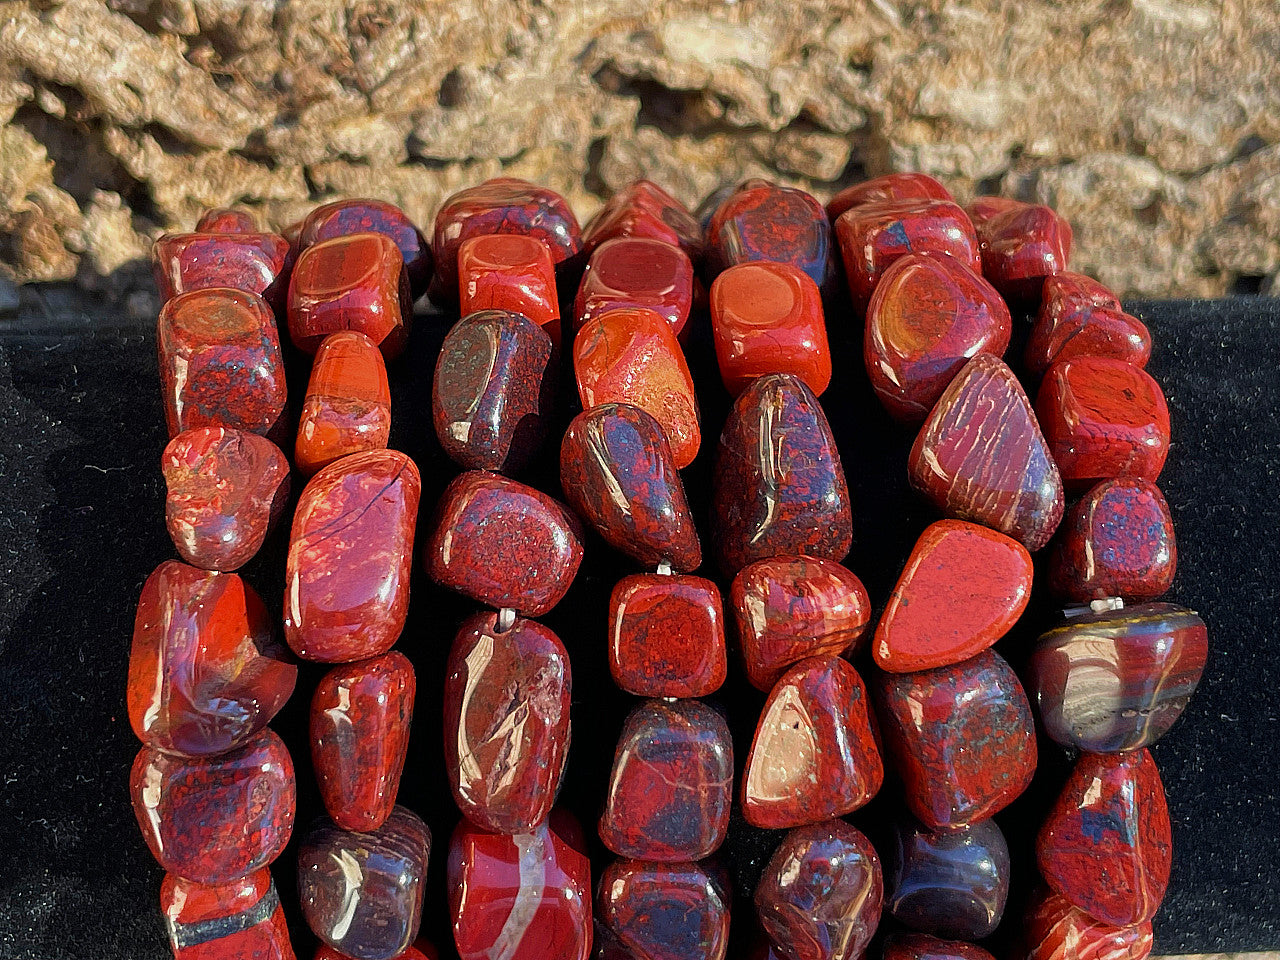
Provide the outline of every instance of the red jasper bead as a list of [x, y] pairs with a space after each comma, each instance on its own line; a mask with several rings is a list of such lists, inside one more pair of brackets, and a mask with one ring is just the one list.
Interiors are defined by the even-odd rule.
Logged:
[[549, 629], [533, 620], [517, 619], [503, 631], [495, 613], [480, 613], [463, 622], [455, 639], [448, 662], [444, 693], [445, 760], [451, 788], [460, 811], [475, 824], [497, 833], [529, 833], [546, 820], [559, 788], [570, 745], [571, 674], [568, 654], [558, 637]]
[[937, 200], [950, 201], [954, 198], [943, 185], [931, 176], [919, 173], [893, 173], [874, 178], [841, 190], [829, 200], [825, 208], [829, 219], [833, 222], [848, 209], [878, 202], [913, 200]]
[[205, 212], [197, 222], [194, 233], [234, 234], [251, 234], [260, 232], [254, 215], [246, 211], [232, 208], [214, 208]]
[[662, 862], [697, 860], [712, 854], [723, 843], [728, 827], [733, 775], [733, 747], [728, 727], [720, 714], [696, 700], [648, 700], [633, 710], [627, 719], [615, 753], [606, 802], [599, 824], [599, 835], [606, 846], [619, 856]]
[[944, 940], [925, 934], [914, 933], [893, 935], [886, 939], [881, 960], [996, 960], [990, 952], [973, 944], [954, 940]]
[[292, 261], [290, 245], [282, 236], [268, 233], [167, 233], [152, 245], [153, 276], [163, 303], [183, 293], [210, 288], [230, 288], [261, 297], [275, 309], [282, 307], [285, 292], [289, 284]]
[[213, 288], [180, 295], [164, 303], [157, 324], [157, 350], [166, 420], [171, 438], [184, 430], [206, 426], [224, 426], [264, 435], [278, 432], [287, 402], [285, 375], [275, 319], [266, 302], [252, 293], [224, 288]]
[[687, 467], [696, 456], [701, 440], [698, 407], [693, 382], [682, 350], [671, 327], [659, 314], [647, 309], [617, 309], [598, 317], [583, 325], [574, 341], [574, 369], [579, 394], [584, 410], [606, 403], [627, 403], [645, 410], [661, 425], [669, 440], [677, 469]]
[[979, 822], [997, 813], [1023, 792], [1034, 774], [1037, 758], [1034, 725], [1027, 697], [1015, 673], [997, 653], [988, 650], [962, 663], [909, 674], [878, 674], [873, 685], [879, 722], [886, 750], [903, 780], [906, 805], [916, 818], [935, 831]]
[[561, 484], [567, 498], [578, 514], [587, 519], [610, 545], [648, 567], [666, 561], [679, 570], [694, 570], [701, 564], [701, 545], [669, 443], [658, 422], [642, 409], [626, 404], [607, 403], [592, 408], [574, 418], [565, 433], [561, 449]]
[[1165, 398], [1157, 382], [1147, 372], [1124, 361], [1098, 357], [1082, 357], [1056, 364], [1048, 370], [1037, 397], [1036, 410], [1061, 474], [1069, 484], [1090, 484], [1102, 479], [1132, 477], [1155, 481], [1163, 468], [1170, 443], [1170, 418]]
[[1015, 538], [1033, 552], [1047, 543], [1060, 522], [1064, 501], [1062, 481], [1030, 402], [1011, 370], [999, 358], [981, 353], [968, 362], [944, 392], [919, 432], [909, 455], [908, 468], [911, 485], [947, 515], [984, 524]]
[[730, 594], [737, 624], [742, 658], [748, 679], [758, 690], [769, 691], [788, 666], [810, 657], [838, 656], [854, 648], [869, 623], [871, 607], [867, 592], [859, 578], [838, 563], [814, 557], [770, 557], [745, 566], [734, 578]]
[[303, 490], [294, 517], [286, 566], [284, 617], [286, 639], [298, 657], [327, 662], [347, 662], [384, 654], [398, 639], [407, 616], [411, 560], [421, 482], [415, 463], [401, 452], [382, 450], [352, 455], [329, 465], [316, 474]]
[[282, 907], [269, 871], [265, 868], [225, 884], [201, 884], [167, 873], [160, 890], [160, 903], [175, 960], [295, 960]]
[[560, 502], [525, 484], [483, 471], [471, 471], [457, 476], [445, 490], [438, 505], [432, 533], [424, 555], [428, 573], [439, 584], [496, 608], [509, 607], [528, 617], [546, 614], [563, 598], [577, 572], [583, 556], [582, 535], [578, 521]]
[[618, 238], [630, 238], [654, 240], [672, 247], [679, 247], [691, 261], [701, 258], [704, 231], [686, 208], [668, 192], [653, 182], [641, 179], [615, 192], [583, 230], [582, 245], [589, 253], [608, 241]]
[[574, 307], [575, 329], [611, 310], [624, 308], [653, 310], [665, 319], [679, 339], [683, 340], [694, 296], [694, 273], [691, 259], [680, 248], [658, 240], [639, 237], [621, 237], [601, 243], [591, 255], [579, 286]]
[[394, 651], [382, 656], [336, 667], [324, 675], [313, 694], [310, 710], [310, 740], [313, 765], [323, 804], [331, 819], [341, 828], [364, 833], [378, 829], [392, 813], [406, 757], [416, 691], [414, 667], [404, 655]]
[[1025, 609], [1030, 598], [1033, 570], [1030, 554], [1020, 543], [995, 531], [963, 521], [945, 520], [932, 524], [919, 537], [891, 595], [875, 634], [872, 651], [877, 666], [896, 674], [929, 669], [964, 661], [988, 648], [1009, 631]]
[[212, 759], [190, 759], [164, 753], [146, 746], [138, 754], [131, 771], [130, 784], [134, 813], [144, 838], [153, 855], [166, 871], [202, 884], [225, 884], [261, 869], [280, 856], [292, 832], [295, 809], [294, 767], [284, 743], [270, 730], [261, 731], [243, 747]]
[[547, 246], [533, 237], [514, 234], [491, 234], [472, 237], [458, 247], [458, 274], [460, 313], [464, 316], [483, 310], [498, 310], [519, 313], [543, 328], [557, 348], [560, 343], [560, 318], [554, 264]]
[[1039, 312], [1026, 347], [1025, 364], [1033, 373], [1042, 373], [1056, 362], [1083, 356], [1102, 356], [1127, 361], [1144, 368], [1152, 350], [1152, 338], [1145, 324], [1122, 310], [1119, 301], [1111, 291], [1096, 281], [1078, 274], [1063, 273], [1045, 279]]
[[302, 409], [295, 446], [295, 464], [302, 473], [309, 475], [343, 457], [368, 450], [385, 449], [389, 439], [391, 420], [389, 383], [384, 360], [377, 346], [370, 338], [355, 330], [344, 330], [326, 336], [317, 350]]
[[743, 776], [741, 803], [745, 819], [755, 826], [773, 829], [795, 827], [843, 816], [867, 804], [883, 783], [884, 769], [871, 723], [866, 689], [858, 673], [848, 662], [836, 657], [817, 657], [798, 662], [785, 671], [771, 692], [758, 723]]
[[727, 670], [723, 611], [718, 589], [712, 581], [693, 576], [640, 574], [623, 577], [612, 590], [609, 607], [609, 666], [615, 683], [626, 692], [643, 697], [698, 697], [713, 694], [724, 682]]
[[328, 334], [352, 329], [368, 336], [388, 358], [399, 355], [407, 339], [413, 309], [408, 277], [399, 249], [389, 237], [376, 233], [359, 233], [321, 241], [301, 251], [288, 290], [288, 327], [293, 344], [306, 353], [314, 353]]
[[1119, 754], [1082, 754], [1037, 837], [1037, 864], [1050, 887], [1080, 909], [1106, 924], [1125, 926], [1149, 921], [1155, 914], [1165, 894], [1170, 873], [1172, 852], [1169, 816], [1160, 775], [1148, 749]]
[[1071, 226], [1050, 207], [1002, 197], [979, 197], [969, 206], [968, 211], [979, 239], [984, 274], [1003, 295], [1012, 299], [1033, 299], [1039, 297], [1045, 278], [1066, 271], [1072, 243]]
[[835, 222], [835, 232], [846, 271], [848, 286], [855, 305], [865, 306], [886, 269], [903, 255], [924, 253], [952, 257], [975, 272], [981, 272], [982, 265], [977, 238], [969, 218], [962, 208], [948, 200], [916, 200], [878, 201], [852, 208], [841, 215]]
[[232, 571], [252, 559], [284, 510], [290, 487], [289, 463], [277, 446], [264, 437], [231, 428], [212, 426], [184, 431], [168, 442], [160, 462], [166, 486], [166, 526], [178, 553], [189, 563], [209, 570]]
[[610, 865], [602, 875], [599, 888], [599, 908], [600, 919], [632, 957], [648, 960], [724, 960], [728, 946], [730, 917], [729, 894], [714, 875], [695, 863], [651, 863], [634, 860], [619, 860]]
[[1012, 327], [1009, 308], [989, 282], [954, 258], [908, 254], [895, 261], [884, 273], [871, 298], [866, 315], [863, 354], [868, 377], [880, 401], [897, 420], [911, 424], [921, 422], [968, 360], [980, 352], [1002, 357], [1009, 344]]
[[271, 618], [259, 597], [238, 575], [212, 573], [167, 560], [147, 578], [138, 604], [128, 670], [127, 707], [132, 730], [145, 744], [168, 753], [196, 756], [221, 754], [248, 743], [281, 709], [294, 689], [298, 670], [275, 639]]
[[1023, 924], [1024, 952], [1018, 955], [1026, 960], [1068, 960], [1073, 957], [1082, 960], [1146, 960], [1153, 948], [1153, 929], [1150, 921], [1128, 926], [1114, 926], [1100, 922], [1072, 905], [1068, 900], [1049, 890], [1041, 890], [1033, 898], [1027, 909]]
[[804, 272], [820, 287], [827, 281], [831, 267], [830, 225], [823, 208], [817, 200], [803, 190], [781, 187], [761, 179], [744, 184], [717, 209], [707, 228], [707, 256], [712, 273], [716, 274], [734, 265], [754, 261], [769, 261], [789, 264]]
[[430, 247], [425, 237], [402, 210], [390, 203], [374, 199], [363, 198], [334, 201], [314, 208], [301, 223], [298, 233], [298, 246], [303, 249], [319, 242], [358, 233], [376, 233], [386, 235], [399, 249], [410, 281], [411, 295], [414, 299], [425, 290], [431, 275], [432, 263]]

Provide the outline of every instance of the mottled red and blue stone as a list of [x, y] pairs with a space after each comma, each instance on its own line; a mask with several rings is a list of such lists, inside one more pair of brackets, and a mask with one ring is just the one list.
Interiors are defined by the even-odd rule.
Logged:
[[740, 189], [721, 204], [711, 219], [706, 232], [708, 265], [713, 275], [737, 264], [753, 261], [770, 261], [790, 264], [805, 272], [821, 288], [829, 279], [831, 268], [831, 238], [830, 225], [822, 205], [805, 191], [758, 181]]
[[616, 684], [630, 694], [645, 697], [707, 697], [723, 684], [727, 671], [724, 618], [720, 594], [714, 582], [697, 576], [644, 573], [621, 578], [611, 593], [609, 611], [609, 668]]
[[598, 908], [600, 920], [634, 957], [647, 960], [724, 960], [728, 945], [730, 910], [729, 893], [715, 874], [696, 863], [655, 863], [624, 859], [613, 862], [604, 872], [599, 885]]
[[231, 288], [260, 296], [275, 309], [281, 309], [289, 282], [293, 260], [289, 242], [279, 235], [266, 233], [239, 232], [235, 233], [201, 233], [167, 234], [155, 241], [152, 252], [154, 278], [163, 303], [183, 293], [209, 288]]
[[265, 868], [225, 884], [201, 884], [167, 873], [160, 890], [160, 904], [175, 960], [295, 960], [283, 910], [269, 871]]
[[432, 260], [429, 242], [401, 209], [388, 202], [374, 199], [359, 198], [335, 201], [316, 207], [303, 221], [299, 231], [298, 245], [302, 250], [317, 242], [357, 233], [380, 233], [391, 239], [400, 251], [409, 278], [413, 298], [424, 292], [431, 276]]
[[1066, 270], [1072, 246], [1072, 230], [1068, 222], [1048, 206], [1028, 203], [1008, 197], [978, 197], [970, 204], [968, 211], [979, 239], [983, 273], [1007, 299], [1039, 299], [1045, 279]]
[[217, 233], [242, 234], [259, 232], [257, 222], [253, 215], [247, 211], [231, 208], [213, 208], [206, 211], [197, 221], [194, 233]]
[[582, 247], [589, 252], [610, 240], [618, 238], [641, 238], [659, 241], [666, 245], [678, 247], [694, 262], [701, 258], [703, 247], [703, 229], [687, 209], [667, 191], [651, 181], [640, 179], [615, 192], [582, 230]]
[[829, 219], [833, 222], [848, 209], [878, 202], [912, 200], [953, 200], [952, 194], [938, 181], [929, 175], [920, 173], [893, 173], [874, 178], [845, 188], [830, 198], [825, 208]]

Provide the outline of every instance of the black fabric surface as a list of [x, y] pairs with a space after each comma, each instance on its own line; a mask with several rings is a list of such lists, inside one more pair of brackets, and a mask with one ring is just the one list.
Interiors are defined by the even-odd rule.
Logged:
[[[24, 310], [0, 317], [0, 745], [0, 958], [157, 960], [168, 955], [156, 902], [161, 874], [139, 837], [127, 798], [127, 771], [137, 748], [123, 709], [126, 668], [136, 598], [147, 574], [174, 553], [164, 530], [159, 455], [165, 441], [151, 329], [115, 323], [90, 302], [64, 294], [56, 302], [24, 295]], [[1274, 393], [1280, 361], [1280, 301], [1249, 298], [1214, 302], [1138, 303], [1130, 307], [1151, 326], [1158, 346], [1149, 369], [1163, 385], [1172, 411], [1174, 443], [1161, 483], [1176, 519], [1181, 564], [1171, 599], [1194, 607], [1209, 622], [1212, 658], [1191, 708], [1155, 749], [1174, 820], [1175, 861], [1170, 891], [1155, 923], [1159, 953], [1280, 948], [1280, 886], [1271, 875], [1280, 857], [1280, 709], [1277, 704], [1277, 458], [1280, 436]], [[914, 540], [934, 514], [907, 491], [904, 464], [911, 436], [892, 425], [871, 397], [847, 314], [829, 313], [837, 374], [822, 401], [836, 434], [854, 498], [855, 543], [846, 564], [863, 579], [878, 610]], [[570, 649], [574, 674], [573, 746], [561, 802], [581, 818], [592, 842], [594, 876], [610, 860], [593, 833], [616, 738], [633, 700], [613, 689], [606, 666], [604, 628], [608, 591], [633, 565], [592, 538], [580, 576], [566, 599], [545, 619]], [[423, 931], [450, 957], [444, 866], [455, 813], [443, 776], [440, 708], [444, 661], [456, 625], [475, 605], [432, 586], [416, 565], [410, 621], [399, 645], [418, 668], [418, 708], [400, 800], [424, 816], [435, 834]], [[446, 320], [420, 316], [409, 352], [393, 365], [393, 445], [416, 458], [424, 478], [423, 519], [456, 468], [438, 449], [428, 418], [431, 372]], [[1041, 769], [1030, 792], [999, 817], [1014, 855], [1014, 887], [1004, 931], [1014, 928], [1032, 877], [1030, 838], [1069, 766], [1065, 753], [1043, 739]], [[686, 484], [705, 540], [711, 457], [728, 402], [715, 371], [703, 315], [689, 350], [704, 412], [702, 455], [686, 472]], [[736, 813], [722, 857], [737, 884], [734, 958], [751, 929], [749, 889], [780, 836], [748, 827]], [[305, 744], [306, 705], [322, 668], [306, 665], [293, 700], [273, 725], [289, 744], [299, 771], [299, 830], [321, 811]], [[763, 699], [735, 669], [714, 702], [729, 716], [740, 770]], [[279, 610], [286, 530], [281, 530], [242, 574]], [[1032, 607], [999, 648], [1016, 666], [1053, 613], [1038, 583]], [[296, 839], [273, 869], [303, 959], [315, 944], [300, 922], [292, 873]], [[880, 844], [896, 802], [888, 791], [850, 819]], [[557, 493], [557, 441], [523, 478]], [[299, 403], [308, 367], [292, 359], [291, 395]], [[562, 426], [577, 405], [566, 375], [560, 410]]]

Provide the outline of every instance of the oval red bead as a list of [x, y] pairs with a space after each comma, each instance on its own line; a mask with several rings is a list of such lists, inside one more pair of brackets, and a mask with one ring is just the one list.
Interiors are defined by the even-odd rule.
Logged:
[[691, 260], [681, 248], [658, 240], [639, 237], [620, 237], [600, 244], [588, 261], [577, 292], [574, 308], [574, 330], [611, 310], [627, 308], [652, 310], [667, 321], [678, 338], [683, 339], [694, 296], [694, 272]]
[[1087, 277], [1069, 272], [1045, 278], [1039, 311], [1026, 346], [1025, 361], [1027, 368], [1035, 373], [1042, 373], [1054, 363], [1082, 356], [1102, 356], [1127, 361], [1144, 368], [1151, 354], [1152, 338], [1145, 324], [1122, 310], [1119, 301], [1109, 289]]
[[560, 319], [554, 263], [546, 245], [534, 237], [515, 234], [489, 234], [468, 238], [458, 247], [459, 312], [464, 316], [483, 310], [497, 310], [518, 313], [526, 317], [544, 330], [555, 345], [561, 344]]
[[729, 893], [712, 873], [695, 863], [653, 863], [623, 859], [606, 868], [599, 885], [599, 919], [635, 960], [724, 960], [728, 946], [730, 917]]
[[755, 261], [768, 261], [789, 264], [804, 272], [820, 287], [827, 281], [831, 268], [830, 225], [824, 209], [814, 197], [799, 189], [782, 187], [764, 180], [755, 180], [745, 183], [721, 204], [712, 217], [706, 232], [708, 266], [714, 275], [737, 264]]
[[1064, 898], [1050, 890], [1040, 890], [1033, 898], [1027, 909], [1023, 924], [1023, 937], [1025, 952], [1019, 955], [1026, 960], [1145, 960], [1153, 949], [1153, 929], [1150, 921], [1129, 926], [1114, 926], [1100, 922], [1077, 908]]
[[845, 188], [832, 197], [826, 205], [827, 215], [833, 222], [848, 209], [877, 202], [911, 200], [953, 200], [952, 195], [941, 183], [931, 176], [920, 173], [893, 173], [874, 178]]
[[979, 239], [984, 274], [1004, 296], [1013, 299], [1039, 298], [1045, 278], [1066, 271], [1072, 244], [1071, 226], [1050, 207], [1002, 197], [979, 197], [969, 206], [968, 211]]
[[248, 232], [226, 233], [205, 233], [163, 234], [152, 246], [153, 273], [162, 303], [187, 292], [211, 288], [231, 288], [261, 297], [276, 310], [282, 306], [290, 278], [292, 260], [290, 243], [277, 234]]
[[196, 223], [194, 233], [227, 233], [238, 234], [259, 232], [257, 221], [250, 212], [232, 208], [214, 208], [206, 211]]
[[582, 246], [589, 252], [615, 238], [649, 239], [682, 249], [690, 260], [698, 260], [702, 254], [703, 232], [697, 221], [683, 205], [664, 189], [651, 181], [640, 179], [615, 192], [583, 229]]
[[640, 574], [621, 578], [612, 590], [609, 607], [609, 668], [616, 684], [630, 694], [645, 697], [698, 697], [712, 694], [723, 684], [727, 671], [723, 610], [718, 589], [712, 581], [695, 576]]
[[298, 247], [304, 249], [318, 242], [358, 233], [377, 233], [387, 236], [398, 247], [409, 278], [413, 298], [425, 290], [431, 275], [432, 262], [429, 244], [422, 233], [401, 209], [388, 202], [366, 198], [356, 198], [336, 201], [319, 206], [312, 210], [300, 225]]
[[300, 471], [309, 475], [342, 457], [368, 450], [385, 449], [389, 439], [391, 420], [389, 383], [383, 356], [372, 339], [357, 331], [346, 330], [331, 334], [322, 341], [316, 353], [301, 413], [295, 446], [295, 464]]
[[160, 903], [175, 960], [295, 960], [283, 910], [269, 871], [264, 868], [226, 884], [201, 884], [167, 873], [161, 885]]

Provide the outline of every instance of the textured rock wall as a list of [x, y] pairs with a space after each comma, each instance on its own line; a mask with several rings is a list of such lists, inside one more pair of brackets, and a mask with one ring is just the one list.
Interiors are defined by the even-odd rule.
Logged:
[[0, 269], [19, 281], [73, 278], [118, 294], [137, 282], [150, 239], [164, 229], [184, 227], [209, 205], [249, 204], [279, 227], [323, 197], [371, 194], [398, 202], [424, 225], [448, 193], [498, 173], [528, 177], [564, 191], [584, 217], [615, 187], [642, 174], [661, 182], [690, 204], [721, 182], [756, 174], [804, 186], [822, 197], [866, 175], [913, 168], [940, 176], [961, 198], [992, 191], [1050, 202], [1076, 227], [1077, 267], [1132, 295], [1208, 295], [1267, 286], [1280, 268], [1280, 3], [1274, 0], [746, 0], [733, 4], [663, 0], [414, 0], [402, 3], [311, 0], [125, 0], [56, 2], [0, 2]]

